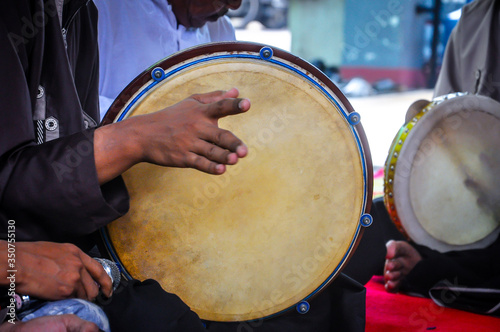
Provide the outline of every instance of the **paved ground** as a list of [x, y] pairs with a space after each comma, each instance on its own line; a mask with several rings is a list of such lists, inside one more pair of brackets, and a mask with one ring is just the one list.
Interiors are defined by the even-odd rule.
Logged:
[[[375, 168], [383, 166], [390, 146], [394, 137], [402, 125], [407, 108], [415, 101], [419, 99], [430, 99], [432, 96], [432, 90], [420, 90], [416, 91], [412, 91], [356, 98], [349, 98], [349, 100], [356, 111], [361, 114], [362, 119], [361, 122], [363, 127], [366, 132], [372, 155], [372, 160]], [[291, 34], [287, 29], [277, 30], [264, 29], [260, 23], [256, 22], [251, 22], [244, 30], [240, 29], [236, 30], [236, 36], [238, 41], [250, 41], [257, 42], [281, 48], [290, 52], [291, 40]]]
[[432, 90], [419, 90], [412, 91], [379, 95], [355, 98], [348, 98], [355, 111], [361, 114], [361, 123], [366, 133], [372, 156], [374, 167], [383, 166], [393, 139], [403, 124], [406, 111], [413, 102], [420, 99], [425, 99], [429, 100], [432, 96]]

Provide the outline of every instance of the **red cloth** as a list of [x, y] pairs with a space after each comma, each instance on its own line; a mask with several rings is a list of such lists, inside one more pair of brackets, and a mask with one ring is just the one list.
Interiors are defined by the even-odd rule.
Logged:
[[485, 332], [500, 331], [500, 318], [493, 317], [475, 314], [459, 310], [441, 307], [435, 304], [431, 299], [425, 298], [414, 297], [402, 294], [392, 294], [385, 291], [383, 283], [383, 278], [379, 276], [374, 276], [366, 285], [367, 290], [366, 305], [366, 332], [376, 332], [380, 331], [387, 332], [393, 331], [397, 332], [412, 331], [437, 331], [441, 332], [448, 331], [464, 331]]

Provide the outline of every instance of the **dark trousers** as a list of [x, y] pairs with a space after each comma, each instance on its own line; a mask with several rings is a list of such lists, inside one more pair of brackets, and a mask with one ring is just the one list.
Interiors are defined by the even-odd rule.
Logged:
[[293, 309], [286, 313], [272, 318], [248, 322], [224, 323], [216, 322], [202, 322], [194, 312], [175, 295], [165, 292], [156, 281], [148, 280], [141, 282], [135, 280], [123, 282], [115, 292], [111, 299], [98, 299], [110, 321], [112, 331], [171, 331], [188, 332], [192, 331], [237, 332], [265, 332], [276, 331], [299, 332], [364, 331], [365, 323], [365, 288], [347, 276], [340, 274], [333, 282], [309, 302], [311, 307], [308, 313], [300, 314]]

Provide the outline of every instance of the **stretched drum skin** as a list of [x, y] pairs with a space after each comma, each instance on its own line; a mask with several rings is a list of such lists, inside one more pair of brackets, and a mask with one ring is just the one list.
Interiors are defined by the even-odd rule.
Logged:
[[415, 242], [441, 252], [481, 248], [485, 247], [494, 242], [500, 232], [500, 183], [498, 175], [500, 170], [500, 104], [491, 98], [482, 96], [457, 93], [440, 97], [427, 104], [413, 119], [403, 126], [395, 138], [390, 149], [385, 168], [385, 203], [390, 215], [398, 228]]
[[103, 123], [122, 121], [129, 117], [153, 112], [174, 104], [193, 94], [238, 87], [240, 96], [251, 99], [252, 107], [247, 113], [220, 119], [219, 126], [233, 132], [249, 146], [249, 154], [221, 176], [208, 175], [192, 169], [167, 168], [143, 163], [130, 168], [123, 176], [131, 197], [130, 213], [108, 225], [103, 233], [108, 249], [114, 260], [121, 264], [126, 275], [140, 280], [152, 278], [158, 281], [166, 291], [177, 294], [203, 319], [215, 321], [245, 321], [278, 314], [313, 296], [335, 278], [357, 245], [364, 225], [370, 225], [371, 217], [365, 213], [369, 208], [372, 192], [372, 167], [368, 146], [357, 115], [341, 92], [318, 70], [306, 62], [284, 51], [250, 43], [220, 43], [201, 46], [178, 53], [156, 64], [137, 78], [121, 93], [108, 112]]

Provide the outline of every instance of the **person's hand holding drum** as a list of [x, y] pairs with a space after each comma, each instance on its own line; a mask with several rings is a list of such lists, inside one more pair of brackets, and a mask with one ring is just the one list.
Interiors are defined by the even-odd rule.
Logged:
[[227, 165], [237, 164], [238, 159], [247, 156], [248, 150], [244, 143], [232, 133], [218, 127], [218, 120], [223, 117], [246, 112], [250, 107], [250, 100], [237, 98], [239, 94], [238, 90], [234, 88], [228, 91], [216, 91], [208, 93], [194, 95], [172, 106], [154, 113], [138, 116], [110, 125], [103, 126], [95, 131], [94, 143], [95, 159], [99, 182], [104, 183], [119, 175], [135, 164], [142, 162], [147, 162], [164, 166], [194, 168], [210, 174], [224, 174]]
[[[65, 243], [65, 244], [50, 242], [19, 242], [15, 242], [15, 264], [17, 272], [15, 289], [17, 293], [48, 300], [60, 300], [74, 297], [92, 301], [97, 297], [100, 289], [104, 295], [108, 297], [112, 295], [112, 281], [101, 265], [73, 244]], [[1, 262], [3, 266], [7, 266], [7, 252], [11, 253], [12, 243], [1, 240], [0, 245]], [[9, 282], [7, 268], [1, 274], [0, 286], [6, 286]]]

